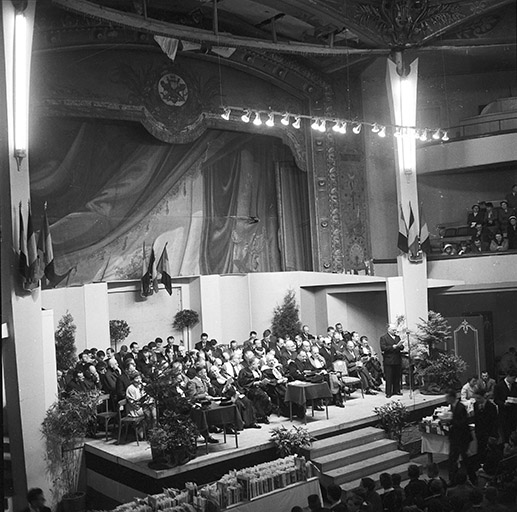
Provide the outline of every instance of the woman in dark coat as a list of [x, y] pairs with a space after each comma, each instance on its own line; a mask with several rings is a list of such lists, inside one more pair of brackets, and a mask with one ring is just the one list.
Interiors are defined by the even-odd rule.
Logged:
[[251, 401], [257, 417], [258, 422], [269, 424], [268, 416], [271, 412], [271, 401], [265, 390], [269, 380], [264, 377], [259, 367], [260, 363], [259, 359], [252, 357], [249, 362], [240, 372], [238, 378], [238, 384], [244, 391], [246, 395]]

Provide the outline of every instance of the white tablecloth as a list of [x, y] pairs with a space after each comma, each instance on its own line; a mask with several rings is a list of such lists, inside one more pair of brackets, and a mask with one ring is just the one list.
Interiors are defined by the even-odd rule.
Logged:
[[269, 511], [273, 512], [280, 511], [290, 511], [293, 507], [297, 505], [303, 508], [307, 507], [307, 499], [309, 495], [316, 494], [322, 499], [320, 487], [318, 478], [312, 478], [306, 481], [297, 483], [285, 488], [276, 490], [265, 495], [256, 498], [251, 501], [238, 504], [228, 507], [226, 510], [233, 512], [262, 512]]
[[[448, 436], [426, 433], [422, 433], [421, 453], [436, 453], [448, 455], [450, 446]], [[472, 430], [473, 439], [469, 445], [468, 454], [469, 456], [473, 455], [477, 453], [477, 441], [474, 433]]]

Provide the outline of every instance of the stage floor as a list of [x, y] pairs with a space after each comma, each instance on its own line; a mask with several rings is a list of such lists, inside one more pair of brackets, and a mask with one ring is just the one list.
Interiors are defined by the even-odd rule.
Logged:
[[[139, 447], [134, 440], [122, 445], [117, 445], [115, 440], [96, 439], [87, 442], [85, 447], [87, 485], [117, 502], [124, 502], [136, 497], [141, 497], [176, 482], [179, 487], [184, 481], [197, 480], [196, 473], [202, 472], [206, 481], [214, 481], [219, 477], [218, 473], [232, 468], [232, 460], [236, 467], [244, 467], [260, 462], [267, 454], [271, 459], [274, 446], [270, 438], [272, 428], [278, 426], [304, 425], [303, 420], [280, 417], [272, 414], [269, 425], [262, 424], [262, 429], [245, 429], [238, 437], [239, 448], [235, 447], [234, 435], [227, 435], [227, 442], [223, 444], [223, 434], [211, 434], [221, 443], [209, 445], [209, 453], [206, 454], [204, 443], [199, 443], [197, 457], [184, 465], [164, 470], [155, 470], [148, 467], [151, 457], [151, 451], [147, 442], [141, 441]], [[336, 433], [360, 428], [377, 423], [377, 417], [372, 410], [388, 402], [382, 392], [374, 396], [366, 395], [363, 400], [359, 392], [355, 392], [347, 401], [344, 409], [329, 405], [329, 420], [323, 412], [315, 411], [313, 418], [308, 409], [306, 427], [314, 437], [328, 437]], [[443, 395], [423, 395], [416, 391], [410, 396], [409, 391], [405, 390], [399, 400], [412, 411], [435, 407], [444, 403]]]

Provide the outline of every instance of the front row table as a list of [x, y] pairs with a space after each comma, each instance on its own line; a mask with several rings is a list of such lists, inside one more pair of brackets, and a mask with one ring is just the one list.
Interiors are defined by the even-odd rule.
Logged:
[[[429, 463], [433, 463], [433, 453], [448, 455], [450, 450], [450, 444], [448, 435], [425, 432], [421, 432], [421, 453], [427, 453]], [[471, 426], [472, 440], [469, 445], [467, 453], [471, 456], [477, 453], [477, 442], [473, 426]]]
[[[292, 403], [305, 406], [306, 402], [310, 399], [312, 408], [312, 417], [314, 417], [314, 400], [319, 399], [331, 398], [332, 396], [329, 386], [326, 382], [315, 383], [300, 381], [294, 381], [287, 384], [287, 390], [285, 396], [285, 401], [290, 403], [290, 421], [292, 421]], [[328, 420], [328, 404], [325, 400], [326, 417]], [[304, 421], [306, 422], [305, 416]]]

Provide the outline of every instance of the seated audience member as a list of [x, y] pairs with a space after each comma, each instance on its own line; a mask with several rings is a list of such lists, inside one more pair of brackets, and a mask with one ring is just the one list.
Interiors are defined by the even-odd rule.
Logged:
[[507, 235], [508, 245], [510, 250], [517, 250], [517, 218], [514, 214], [509, 217], [507, 228]]
[[471, 248], [468, 242], [466, 241], [461, 241], [460, 244], [458, 251], [458, 256], [469, 254], [472, 252]]
[[447, 243], [443, 246], [442, 255], [449, 256], [453, 256], [457, 255], [457, 251], [456, 250], [452, 244]]
[[380, 483], [383, 490], [381, 497], [384, 512], [399, 512], [402, 508], [402, 502], [399, 502], [400, 497], [395, 491], [393, 487], [391, 475], [388, 473], [381, 473], [379, 477]]
[[195, 367], [195, 372], [187, 385], [186, 395], [190, 400], [199, 402], [211, 400], [213, 394], [210, 382], [207, 375], [206, 367], [200, 365]]
[[391, 474], [393, 488], [398, 498], [397, 497], [398, 502], [403, 503], [405, 499], [405, 493], [401, 486], [402, 476], [398, 473], [393, 473], [395, 474]]
[[330, 505], [329, 509], [334, 512], [348, 512], [345, 504], [342, 500], [342, 489], [338, 485], [332, 484], [327, 487], [327, 500]]
[[341, 352], [343, 360], [346, 362], [349, 375], [351, 376], [360, 378], [365, 393], [373, 395], [377, 393], [372, 390], [376, 387], [372, 377], [362, 362], [358, 352], [353, 341], [349, 340], [346, 344], [345, 349]]
[[475, 393], [478, 385], [479, 379], [477, 375], [473, 375], [475, 376], [471, 376], [461, 389], [460, 396], [461, 401], [469, 401], [474, 399]]
[[482, 253], [483, 251], [482, 243], [480, 238], [475, 238], [475, 239], [470, 242], [472, 242], [471, 249], [471, 253]]
[[493, 240], [491, 241], [490, 246], [490, 251], [493, 252], [503, 252], [508, 250], [509, 246], [508, 240], [504, 238], [503, 239], [503, 234], [500, 232], [496, 232]]
[[279, 412], [285, 416], [289, 416], [289, 407], [285, 400], [287, 378], [284, 374], [282, 367], [273, 354], [268, 354], [265, 359], [265, 363], [261, 369], [263, 375], [268, 381], [265, 389], [272, 402], [279, 408]]
[[457, 471], [454, 478], [453, 485], [447, 489], [447, 497], [450, 499], [457, 498], [465, 504], [469, 499], [470, 493], [473, 488], [472, 484], [468, 480], [467, 472], [462, 469]]
[[42, 488], [33, 488], [28, 491], [27, 496], [27, 501], [29, 506], [22, 511], [24, 512], [51, 512], [51, 509], [45, 505], [46, 501]]
[[[129, 351], [128, 347], [126, 345], [122, 345], [120, 348], [119, 352], [118, 352], [112, 356], [118, 361], [119, 367], [123, 367], [123, 362], [125, 358]], [[110, 357], [112, 357], [111, 354]]]
[[497, 213], [499, 225], [502, 232], [505, 233], [508, 225], [509, 217], [516, 214], [515, 209], [510, 209], [506, 200], [502, 200], [499, 207], [497, 210]]
[[86, 379], [83, 372], [80, 368], [75, 370], [74, 371], [73, 378], [68, 384], [66, 388], [66, 393], [69, 394], [73, 392], [88, 392], [94, 390], [95, 388], [94, 384]]
[[517, 431], [513, 431], [510, 435], [509, 439], [507, 443], [505, 443], [503, 451], [503, 458], [511, 457], [512, 456], [517, 455]]
[[507, 194], [506, 194], [505, 198], [508, 204], [509, 208], [514, 209], [517, 211], [517, 184], [513, 184], [511, 191]]
[[97, 371], [95, 364], [92, 363], [92, 364], [88, 366], [84, 373], [86, 379], [92, 383], [94, 389], [101, 389], [100, 377], [98, 372]]
[[486, 202], [486, 208], [485, 219], [484, 224], [488, 230], [494, 234], [496, 232], [500, 229], [497, 212], [494, 208], [492, 202]]
[[240, 350], [238, 343], [236, 340], [231, 340], [229, 344], [229, 348], [228, 348], [230, 355], [231, 357], [235, 351]]
[[489, 486], [485, 488], [485, 493], [482, 511], [485, 512], [508, 512], [508, 508], [506, 507], [499, 501], [498, 491], [497, 487]]
[[248, 350], [253, 350], [255, 340], [258, 338], [257, 333], [256, 331], [250, 331], [249, 338], [243, 342], [243, 346], [242, 349], [244, 353]]
[[208, 334], [203, 332], [200, 337], [200, 341], [195, 344], [194, 348], [198, 351], [204, 350], [207, 349], [209, 342]]
[[312, 341], [316, 338], [315, 337], [314, 335], [310, 333], [310, 330], [308, 325], [303, 325], [302, 327], [302, 331], [301, 336], [303, 340], [308, 341]]
[[320, 355], [325, 359], [327, 368], [332, 368], [332, 364], [336, 359], [336, 353], [335, 348], [330, 337], [322, 337], [322, 343], [319, 349]]
[[282, 361], [282, 352], [285, 346], [285, 341], [283, 338], [279, 337], [273, 342], [271, 347], [270, 348], [270, 352], [272, 352], [279, 363], [282, 364], [281, 359]]
[[492, 400], [493, 399], [495, 384], [496, 386], [496, 381], [490, 377], [488, 371], [484, 370], [481, 373], [481, 377], [478, 384], [478, 388], [485, 390], [485, 395], [488, 400]]
[[[126, 395], [127, 405], [126, 410], [128, 416], [132, 417], [145, 419], [146, 423], [146, 427], [152, 427], [156, 416], [156, 411], [153, 412], [153, 407], [151, 399], [146, 395], [144, 390], [142, 376], [140, 373], [136, 372], [132, 377], [132, 380], [126, 391]], [[141, 428], [136, 432], [139, 438], [143, 438], [143, 429]]]
[[469, 497], [469, 503], [467, 506], [464, 502], [462, 509], [461, 508], [462, 512], [477, 512], [481, 511], [482, 507], [483, 497], [483, 492], [479, 489], [475, 488], [471, 490]]
[[97, 362], [104, 361], [105, 361], [106, 357], [106, 355], [104, 351], [100, 350], [98, 350], [95, 355], [95, 365]]
[[372, 512], [383, 512], [383, 506], [381, 497], [377, 491], [375, 490], [376, 486], [374, 480], [368, 477], [364, 477], [366, 478], [361, 479], [360, 487], [364, 489], [365, 493], [364, 495], [365, 499], [369, 504]]
[[484, 212], [482, 212], [478, 204], [474, 204], [472, 207], [471, 212], [468, 214], [467, 221], [468, 226], [471, 228], [473, 232], [475, 232], [476, 224], [480, 223], [483, 224], [484, 222]]
[[286, 340], [285, 345], [281, 351], [281, 356], [279, 361], [285, 369], [291, 362], [296, 360], [298, 354], [295, 343], [291, 340]]
[[321, 512], [328, 511], [331, 510], [322, 506], [320, 497], [316, 494], [312, 494], [307, 497], [308, 505], [308, 510], [311, 512]]
[[223, 352], [216, 339], [211, 339], [209, 343], [210, 351], [211, 349], [211, 354], [213, 358], [218, 358], [222, 360], [223, 360]]
[[126, 359], [130, 357], [135, 360], [135, 363], [137, 361], [140, 350], [138, 342], [132, 342], [130, 345], [130, 352], [126, 355], [124, 359]]
[[425, 499], [429, 494], [429, 489], [428, 485], [424, 480], [420, 479], [420, 468], [416, 465], [412, 464], [408, 466], [407, 472], [410, 482], [404, 487], [405, 497], [405, 505], [421, 505]]
[[271, 412], [271, 401], [265, 390], [269, 380], [264, 377], [260, 369], [260, 360], [254, 357], [241, 370], [238, 377], [238, 384], [243, 390], [252, 403], [258, 422], [261, 423], [269, 424], [268, 416]]
[[265, 363], [266, 350], [263, 345], [261, 340], [257, 338], [254, 342], [252, 349], [254, 353], [255, 357], [256, 357], [260, 360], [261, 364]]
[[360, 336], [360, 345], [358, 349], [360, 357], [373, 379], [375, 384], [375, 389], [380, 388], [384, 376], [381, 363], [377, 355], [369, 343], [367, 336]]
[[424, 501], [424, 508], [429, 512], [448, 512], [452, 510], [451, 504], [449, 498], [445, 494], [445, 490], [441, 481], [436, 479], [430, 483], [429, 488], [429, 493], [428, 497]]
[[488, 439], [487, 447], [485, 455], [485, 460], [482, 467], [484, 472], [488, 475], [492, 476], [496, 474], [498, 465], [503, 458], [503, 451], [502, 447], [498, 443], [498, 438], [492, 437]]
[[148, 346], [144, 346], [141, 351], [140, 351], [136, 360], [136, 365], [138, 372], [142, 374], [146, 379], [150, 378], [152, 373], [154, 369], [154, 364], [151, 357], [152, 355], [152, 350]]
[[126, 391], [130, 384], [131, 384], [131, 380], [134, 374], [137, 373], [136, 364], [133, 359], [126, 359], [124, 363], [123, 370], [117, 378], [115, 382], [115, 395], [117, 398], [117, 400], [122, 400], [126, 395]]
[[430, 487], [431, 483], [435, 480], [439, 480], [442, 484], [444, 490], [448, 489], [447, 488], [447, 484], [445, 480], [439, 476], [439, 467], [437, 463], [431, 463], [426, 466], [426, 471], [428, 479], [427, 481], [428, 491], [428, 496], [430, 493]]
[[492, 233], [483, 225], [477, 222], [475, 229], [475, 233], [472, 234], [471, 241], [475, 247], [476, 245], [475, 241], [478, 239], [481, 241], [481, 248], [483, 252], [489, 250], [490, 243], [493, 237]]
[[221, 373], [227, 377], [231, 377], [236, 381], [239, 375], [239, 374], [243, 367], [241, 363], [241, 356], [240, 351], [235, 351], [231, 356], [230, 360], [224, 362], [221, 368]]

